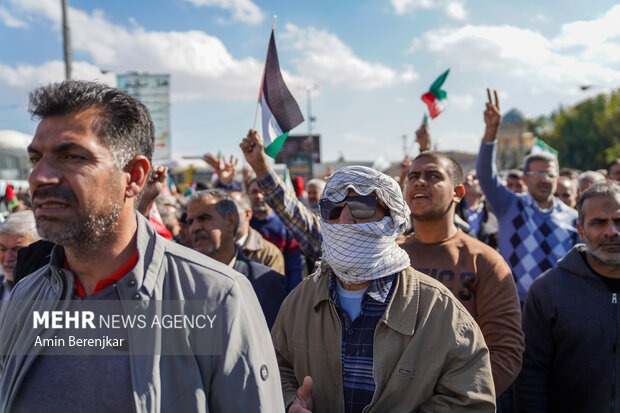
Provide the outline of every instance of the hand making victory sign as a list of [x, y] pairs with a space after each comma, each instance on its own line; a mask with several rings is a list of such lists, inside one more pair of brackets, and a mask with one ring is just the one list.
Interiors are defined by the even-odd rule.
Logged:
[[493, 93], [495, 100], [495, 104], [493, 102], [490, 89], [487, 88], [487, 93], [488, 101], [486, 104], [486, 109], [484, 112], [484, 120], [486, 127], [485, 133], [483, 138], [483, 142], [493, 142], [497, 137], [497, 133], [502, 120], [499, 103], [497, 91], [494, 90]]

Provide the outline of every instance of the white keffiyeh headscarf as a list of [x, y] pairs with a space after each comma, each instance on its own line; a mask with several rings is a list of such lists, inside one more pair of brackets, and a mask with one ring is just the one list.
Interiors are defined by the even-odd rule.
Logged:
[[383, 203], [388, 207], [390, 215], [386, 215], [381, 221], [358, 224], [330, 224], [320, 219], [322, 240], [322, 260], [319, 264], [315, 278], [319, 277], [331, 269], [342, 282], [348, 284], [357, 284], [383, 277], [403, 270], [411, 264], [408, 254], [395, 243], [396, 238], [405, 231], [408, 226], [410, 211], [403, 198], [400, 187], [394, 179], [371, 168], [360, 166], [351, 166], [336, 171], [329, 179], [321, 196], [335, 202], [339, 202], [347, 196], [348, 190], [352, 189], [360, 195], [368, 195], [374, 192]]

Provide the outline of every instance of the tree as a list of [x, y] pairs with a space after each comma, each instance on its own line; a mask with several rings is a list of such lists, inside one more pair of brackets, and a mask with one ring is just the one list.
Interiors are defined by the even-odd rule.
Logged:
[[604, 168], [614, 159], [620, 157], [620, 92], [616, 91], [608, 95], [602, 94], [584, 101], [568, 108], [561, 107], [548, 117], [542, 116], [528, 121], [529, 130], [559, 151], [559, 159], [561, 167], [570, 167], [583, 170], [592, 170]]

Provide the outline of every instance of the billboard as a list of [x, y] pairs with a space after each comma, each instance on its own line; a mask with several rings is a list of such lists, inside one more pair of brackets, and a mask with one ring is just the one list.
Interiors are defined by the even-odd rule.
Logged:
[[129, 74], [117, 75], [117, 87], [122, 90], [128, 93], [143, 103], [149, 111], [155, 127], [155, 148], [153, 160], [165, 159], [170, 158], [171, 154], [170, 123], [170, 95], [169, 91], [170, 79], [170, 75], [165, 74], [161, 75], [157, 75], [130, 73]]
[[320, 135], [289, 135], [275, 159], [275, 163], [285, 163], [289, 169], [291, 176], [300, 176], [306, 180], [313, 178], [313, 169], [312, 165], [321, 162], [320, 151]]

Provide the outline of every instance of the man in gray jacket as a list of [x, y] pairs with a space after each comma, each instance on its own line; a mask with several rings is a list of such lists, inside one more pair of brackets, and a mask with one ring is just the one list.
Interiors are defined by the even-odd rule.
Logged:
[[526, 345], [522, 369], [515, 386], [515, 394], [518, 410], [526, 413], [550, 412], [620, 412], [620, 358], [617, 353], [620, 322], [618, 295], [620, 291], [620, 185], [609, 182], [595, 184], [582, 195], [577, 204], [579, 219], [578, 230], [585, 243], [576, 245], [558, 263], [535, 281], [529, 290], [523, 314], [523, 327]]
[[[30, 112], [41, 120], [28, 150], [33, 167], [29, 180], [38, 231], [42, 237], [56, 243], [50, 263], [16, 284], [0, 320], [0, 412], [73, 411], [157, 412], [162, 411], [205, 412], [241, 411], [270, 412], [284, 411], [278, 369], [266, 322], [248, 280], [228, 267], [203, 255], [167, 241], [158, 235], [143, 217], [136, 213], [136, 203], [148, 180], [154, 144], [154, 127], [146, 108], [131, 96], [114, 88], [89, 82], [67, 81], [41, 88], [30, 95]], [[56, 356], [65, 343], [57, 340], [65, 332], [55, 321], [48, 328], [39, 320], [52, 309], [67, 314], [79, 304], [97, 301], [117, 303], [127, 316], [158, 301], [164, 309], [169, 300], [179, 303], [199, 302], [198, 308], [213, 311], [212, 343], [201, 341], [206, 347], [195, 345], [197, 337], [209, 335], [184, 323], [175, 337], [186, 352], [171, 351], [163, 339], [171, 334], [162, 327], [154, 331], [138, 324], [131, 328], [116, 328], [120, 343], [104, 355], [77, 354], [77, 348]]]

